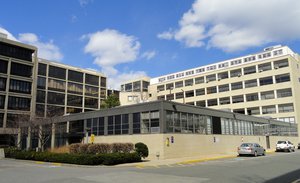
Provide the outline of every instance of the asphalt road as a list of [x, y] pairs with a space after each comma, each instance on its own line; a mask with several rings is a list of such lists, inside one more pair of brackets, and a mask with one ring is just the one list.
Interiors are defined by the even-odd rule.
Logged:
[[135, 183], [197, 183], [207, 183], [211, 182], [218, 183], [243, 183], [241, 182], [250, 183], [256, 182], [259, 183], [263, 182], [270, 183], [281, 183], [300, 182], [300, 149], [294, 153], [276, 153], [265, 156], [257, 157], [241, 157], [184, 165], [179, 164], [159, 166], [141, 168], [135, 167], [107, 167], [103, 166], [91, 167], [62, 165], [56, 164], [33, 162], [5, 159], [0, 160], [0, 183], [53, 183], [51, 182], [62, 183], [128, 183], [126, 182]]

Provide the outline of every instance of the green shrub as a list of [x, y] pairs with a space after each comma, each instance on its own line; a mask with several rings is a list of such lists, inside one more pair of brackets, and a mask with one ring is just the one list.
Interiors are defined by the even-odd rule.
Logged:
[[69, 152], [72, 153], [79, 153], [79, 148], [81, 144], [75, 143], [76, 144], [71, 144], [69, 147]]
[[138, 154], [140, 157], [144, 158], [148, 157], [148, 149], [147, 145], [141, 142], [137, 143], [135, 145], [135, 150]]

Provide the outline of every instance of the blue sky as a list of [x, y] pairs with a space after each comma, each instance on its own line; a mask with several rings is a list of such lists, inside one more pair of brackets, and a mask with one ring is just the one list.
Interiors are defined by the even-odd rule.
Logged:
[[268, 46], [277, 44], [288, 45], [296, 52], [300, 53], [299, 41], [300, 35], [300, 0], [254, 0], [250, 1], [236, 0], [150, 0], [57, 0], [45, 1], [29, 0], [12, 0], [1, 2], [0, 21], [0, 32], [7, 33], [11, 39], [38, 46], [39, 50], [39, 57], [79, 67], [95, 69], [107, 75], [109, 79], [108, 87], [117, 88], [121, 82], [141, 76], [156, 77], [162, 75], [208, 64], [259, 51]]

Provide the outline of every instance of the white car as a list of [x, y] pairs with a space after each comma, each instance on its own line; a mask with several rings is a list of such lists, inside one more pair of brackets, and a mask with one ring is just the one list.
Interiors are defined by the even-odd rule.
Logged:
[[290, 152], [294, 152], [295, 150], [295, 146], [289, 141], [278, 141], [276, 145], [276, 152], [281, 151]]

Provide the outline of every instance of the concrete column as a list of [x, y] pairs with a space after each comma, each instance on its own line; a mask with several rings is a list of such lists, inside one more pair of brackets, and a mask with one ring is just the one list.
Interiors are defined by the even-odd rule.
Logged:
[[28, 127], [28, 133], [27, 137], [26, 150], [29, 150], [31, 147], [31, 127]]
[[52, 126], [51, 139], [51, 148], [52, 150], [55, 146], [55, 125], [53, 122]]
[[21, 148], [21, 129], [19, 126], [18, 130], [17, 143], [17, 147], [20, 148]]

